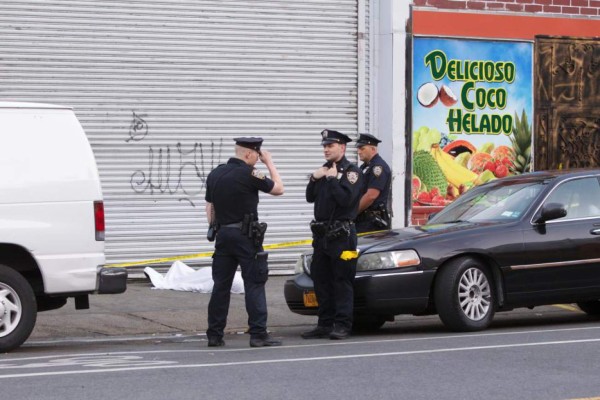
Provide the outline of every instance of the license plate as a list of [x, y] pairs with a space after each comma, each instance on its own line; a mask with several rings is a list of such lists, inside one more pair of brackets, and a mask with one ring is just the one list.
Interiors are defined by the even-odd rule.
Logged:
[[306, 307], [312, 307], [310, 308], [318, 307], [318, 304], [315, 292], [313, 291], [304, 291], [303, 296], [303, 300], [305, 308]]

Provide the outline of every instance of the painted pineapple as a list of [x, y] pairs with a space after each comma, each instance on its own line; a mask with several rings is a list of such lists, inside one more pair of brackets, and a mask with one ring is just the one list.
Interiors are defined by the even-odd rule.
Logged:
[[528, 122], [527, 115], [523, 109], [521, 120], [515, 112], [515, 123], [513, 127], [513, 134], [510, 138], [515, 153], [514, 168], [514, 173], [521, 173], [530, 172], [531, 168], [531, 146], [532, 142], [531, 127]]

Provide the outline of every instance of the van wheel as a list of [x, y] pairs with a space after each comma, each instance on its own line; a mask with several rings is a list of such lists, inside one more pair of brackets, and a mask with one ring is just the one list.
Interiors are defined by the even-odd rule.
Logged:
[[460, 258], [449, 262], [438, 274], [434, 291], [436, 308], [443, 323], [450, 329], [456, 331], [476, 331], [485, 329], [491, 324], [495, 311], [495, 295], [490, 274], [485, 265], [472, 258]]
[[35, 324], [37, 313], [37, 307], [34, 293], [28, 282], [17, 271], [0, 264], [0, 351], [6, 352], [18, 347], [29, 337]]

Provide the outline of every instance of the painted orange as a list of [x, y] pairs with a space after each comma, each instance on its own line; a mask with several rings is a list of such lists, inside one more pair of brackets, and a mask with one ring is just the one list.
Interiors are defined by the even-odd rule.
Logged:
[[413, 35], [446, 36], [481, 38], [492, 38], [533, 40], [536, 35], [586, 37], [600, 37], [600, 19], [572, 18], [564, 18], [541, 16], [456, 12], [421, 10], [415, 9], [412, 14], [413, 22]]

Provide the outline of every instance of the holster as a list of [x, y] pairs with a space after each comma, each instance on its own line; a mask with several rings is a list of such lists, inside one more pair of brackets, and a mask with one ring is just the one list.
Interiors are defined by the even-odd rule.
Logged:
[[263, 222], [255, 221], [250, 224], [250, 228], [249, 230], [250, 234], [249, 236], [253, 241], [255, 247], [262, 247], [262, 246], [267, 228], [267, 223]]
[[331, 223], [325, 222], [319, 222], [313, 220], [310, 224], [311, 230], [315, 236], [320, 237], [325, 237], [327, 241], [334, 240], [341, 237], [348, 237], [351, 232], [350, 226], [350, 222], [346, 221], [332, 221]]
[[333, 221], [330, 225], [325, 236], [328, 241], [334, 240], [343, 237], [348, 237], [351, 232], [350, 226], [350, 222], [346, 221]]
[[262, 246], [267, 228], [267, 223], [264, 222], [254, 221], [254, 213], [244, 215], [242, 223], [241, 232], [249, 238], [253, 240], [254, 246], [258, 248]]
[[328, 224], [325, 222], [318, 222], [314, 220], [310, 222], [310, 228], [313, 234], [317, 236], [322, 237], [326, 235], [328, 228]]
[[357, 217], [356, 222], [362, 222], [369, 221], [376, 227], [381, 229], [385, 229], [389, 228], [390, 217], [386, 208], [383, 204], [378, 206], [374, 209], [365, 210]]
[[207, 231], [207, 239], [209, 242], [213, 242], [215, 240], [217, 232], [219, 228], [219, 226], [216, 222], [215, 224], [210, 224]]

